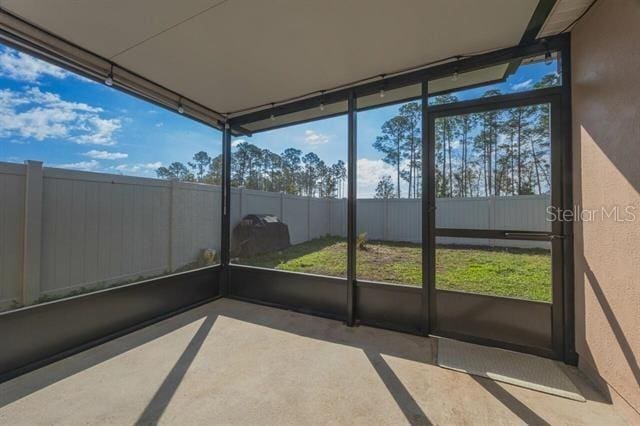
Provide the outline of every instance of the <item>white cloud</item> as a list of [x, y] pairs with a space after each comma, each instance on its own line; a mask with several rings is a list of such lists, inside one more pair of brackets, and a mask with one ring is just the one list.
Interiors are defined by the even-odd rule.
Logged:
[[75, 138], [75, 142], [82, 144], [89, 144], [110, 146], [118, 143], [113, 138], [114, 133], [121, 128], [120, 119], [104, 119], [97, 116], [91, 116], [86, 119], [82, 127], [86, 132]]
[[513, 84], [511, 87], [512, 90], [517, 91], [524, 90], [528, 89], [532, 87], [533, 79], [529, 79], [520, 83]]
[[231, 144], [231, 146], [235, 148], [236, 147], [240, 144], [246, 142], [244, 139], [235, 139]]
[[95, 150], [91, 150], [83, 154], [83, 155], [91, 158], [105, 160], [115, 160], [127, 158], [129, 154], [118, 152], [112, 152]]
[[116, 118], [109, 119], [101, 116], [103, 109], [83, 103], [65, 101], [58, 94], [42, 91], [37, 87], [28, 87], [20, 91], [16, 91], [9, 89], [0, 90], [0, 137], [31, 138], [41, 141], [46, 139], [59, 138], [64, 138], [79, 144], [116, 145], [115, 134], [121, 127], [121, 120]]
[[330, 138], [329, 136], [319, 133], [313, 130], [306, 130], [304, 138], [305, 142], [310, 145], [318, 145], [325, 144], [329, 142]]
[[395, 169], [390, 165], [380, 160], [370, 160], [366, 158], [357, 159], [357, 182], [358, 186], [357, 191], [358, 198], [373, 198], [375, 195], [375, 189], [378, 183], [383, 176], [388, 175], [394, 177], [395, 175]]
[[56, 78], [63, 79], [74, 74], [24, 53], [5, 48], [0, 51], [0, 76], [15, 80], [24, 81], [34, 83], [42, 76], [48, 76]]
[[381, 160], [370, 160], [366, 158], [357, 159], [357, 176], [358, 184], [362, 183], [365, 184], [376, 184], [383, 176], [395, 174], [395, 168]]
[[93, 160], [88, 161], [83, 161], [75, 163], [71, 163], [61, 164], [54, 165], [54, 167], [66, 169], [72, 169], [86, 171], [93, 171], [97, 169], [100, 165], [99, 161]]
[[112, 167], [114, 169], [119, 172], [124, 173], [143, 173], [148, 174], [155, 171], [162, 166], [162, 162], [156, 162], [145, 163], [129, 164], [122, 164]]

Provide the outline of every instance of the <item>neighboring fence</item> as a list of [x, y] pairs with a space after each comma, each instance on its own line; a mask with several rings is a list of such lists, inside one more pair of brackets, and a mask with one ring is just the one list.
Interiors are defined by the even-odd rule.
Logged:
[[110, 285], [171, 272], [197, 261], [203, 248], [220, 249], [220, 188], [216, 186], [47, 168], [37, 161], [23, 165], [0, 163], [0, 310], [15, 302], [28, 304], [45, 296], [54, 296], [85, 288]]
[[288, 225], [292, 244], [297, 244], [326, 235], [346, 236], [347, 230], [346, 225], [347, 205], [345, 199], [325, 199], [297, 196], [279, 193], [251, 190], [240, 188], [232, 188], [231, 195], [231, 229], [247, 214], [273, 214], [280, 217], [282, 221]]
[[[232, 229], [246, 214], [273, 214], [279, 216], [289, 227], [292, 245], [325, 235], [346, 236], [347, 228], [347, 199], [323, 199], [295, 196], [282, 193], [266, 192], [232, 187], [231, 198], [231, 223]], [[548, 195], [458, 198], [436, 199], [436, 226], [440, 228], [450, 228], [533, 231], [550, 231], [550, 223], [546, 219], [546, 209], [549, 203]], [[366, 232], [369, 239], [420, 243], [422, 219], [421, 199], [358, 199], [357, 204], [357, 220], [358, 232]], [[507, 240], [461, 239], [439, 238], [437, 242], [454, 244], [499, 245], [521, 247], [546, 247], [544, 243]]]
[[[48, 168], [36, 161], [25, 164], [0, 163], [0, 311], [14, 303], [30, 303], [42, 297], [66, 294], [77, 289], [108, 285], [171, 272], [195, 263], [202, 250], [208, 248], [219, 250], [220, 240], [221, 191], [218, 186]], [[291, 241], [295, 245], [324, 235], [347, 236], [347, 204], [345, 199], [322, 199], [234, 188], [231, 193], [231, 224], [233, 228], [246, 214], [276, 214], [289, 226]], [[486, 197], [437, 200], [437, 226], [442, 227], [547, 231], [550, 224], [544, 219], [549, 196], [515, 196], [511, 197]], [[421, 236], [421, 201], [416, 199], [358, 199], [358, 232], [367, 232], [369, 239], [420, 243]], [[438, 239], [443, 243], [503, 245], [529, 247], [545, 246], [545, 243], [470, 239]]]

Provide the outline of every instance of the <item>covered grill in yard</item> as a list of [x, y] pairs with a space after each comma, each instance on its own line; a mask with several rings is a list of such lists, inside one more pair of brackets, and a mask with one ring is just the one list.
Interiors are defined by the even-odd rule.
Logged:
[[282, 223], [278, 217], [270, 215], [260, 215], [252, 214], [244, 217], [234, 229], [232, 234], [231, 257], [251, 257], [256, 255], [273, 251], [279, 251], [290, 247], [289, 229], [286, 224]]

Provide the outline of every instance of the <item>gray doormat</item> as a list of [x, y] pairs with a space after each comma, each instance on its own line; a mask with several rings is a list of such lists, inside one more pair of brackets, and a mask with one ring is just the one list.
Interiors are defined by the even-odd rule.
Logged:
[[531, 355], [467, 343], [449, 339], [439, 338], [438, 343], [438, 365], [444, 368], [479, 376], [562, 397], [582, 402], [586, 401], [574, 384], [558, 365], [556, 361]]

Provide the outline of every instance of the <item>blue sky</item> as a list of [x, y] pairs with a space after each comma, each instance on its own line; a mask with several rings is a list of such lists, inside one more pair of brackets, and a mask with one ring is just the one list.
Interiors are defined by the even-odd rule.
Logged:
[[214, 155], [221, 152], [221, 133], [214, 129], [101, 84], [90, 81], [6, 47], [0, 47], [0, 162], [22, 162], [26, 160], [41, 160], [47, 166], [68, 168], [91, 171], [154, 177], [156, 168], [174, 161], [187, 162], [196, 151], [204, 150]]
[[[267, 148], [278, 153], [289, 147], [294, 147], [306, 152], [313, 151], [326, 162], [330, 164], [340, 160], [347, 161], [347, 116], [342, 116], [256, 134], [250, 138], [242, 137], [235, 140], [250, 142], [262, 148]], [[371, 146], [380, 132], [380, 128], [385, 121], [398, 114], [401, 104], [362, 111], [357, 116], [358, 154], [358, 198], [369, 198], [374, 196], [377, 183], [383, 175], [396, 175], [393, 167], [381, 161], [382, 155]], [[557, 65], [555, 61], [549, 65], [539, 62], [520, 67], [516, 73], [507, 78], [505, 82], [462, 91], [456, 94], [459, 100], [479, 98], [488, 90], [497, 89], [504, 93], [508, 93], [529, 90], [543, 76], [556, 71]], [[402, 186], [402, 193], [406, 194], [408, 189]]]
[[[90, 171], [153, 177], [157, 168], [175, 161], [188, 162], [195, 152], [203, 150], [214, 156], [221, 152], [221, 133], [214, 129], [101, 84], [93, 82], [7, 47], [0, 45], [0, 161], [21, 163], [27, 160], [39, 160], [50, 166]], [[304, 153], [313, 151], [328, 164], [347, 159], [347, 116], [342, 116], [260, 133], [248, 138], [238, 138], [278, 153], [290, 147], [301, 149]], [[371, 147], [384, 122], [398, 113], [399, 104], [358, 113], [358, 192], [361, 197], [372, 196], [378, 179], [385, 174], [393, 174], [392, 169], [381, 160], [381, 155]], [[538, 63], [521, 68], [503, 84], [466, 91], [458, 95], [461, 99], [477, 97], [490, 88], [497, 88], [505, 92], [526, 90], [543, 75], [555, 71], [555, 66]]]

